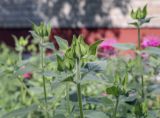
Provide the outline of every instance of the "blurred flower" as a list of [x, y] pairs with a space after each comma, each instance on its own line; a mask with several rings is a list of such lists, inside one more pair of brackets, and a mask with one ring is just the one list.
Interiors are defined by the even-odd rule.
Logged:
[[145, 36], [143, 39], [142, 45], [141, 43], [142, 48], [153, 47], [159, 47], [160, 45], [160, 37], [152, 35], [147, 35], [149, 36]]
[[31, 79], [32, 75], [32, 73], [30, 72], [23, 74], [23, 78], [27, 79]]
[[[25, 73], [21, 76], [25, 79], [31, 79], [32, 77], [32, 72], [27, 72]], [[26, 68], [27, 67], [23, 66], [19, 68], [22, 70]]]
[[104, 40], [99, 46], [98, 51], [98, 56], [100, 57], [107, 58], [111, 56], [115, 56], [116, 54], [116, 50], [113, 46], [113, 44], [116, 44], [117, 42], [117, 40], [115, 39], [106, 39], [108, 40]]
[[144, 52], [142, 53], [141, 54], [141, 58], [145, 61], [147, 61], [149, 58], [149, 54]]

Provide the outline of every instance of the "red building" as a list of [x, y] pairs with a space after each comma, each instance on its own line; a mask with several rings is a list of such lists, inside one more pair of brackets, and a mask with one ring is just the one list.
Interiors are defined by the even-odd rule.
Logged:
[[37, 24], [42, 21], [46, 22], [50, 22], [53, 27], [52, 33], [52, 37], [54, 35], [58, 35], [70, 41], [73, 34], [78, 34], [76, 35], [82, 34], [85, 38], [86, 42], [91, 43], [96, 40], [101, 39], [105, 39], [114, 37], [121, 42], [129, 43], [131, 42], [136, 43], [137, 39], [137, 31], [127, 24], [132, 21], [129, 16], [129, 12], [131, 11], [131, 7], [136, 8], [143, 5], [148, 4], [149, 16], [155, 17], [150, 24], [144, 26], [141, 33], [142, 37], [146, 35], [156, 35], [160, 36], [160, 17], [159, 19], [160, 4], [159, 0], [146, 1], [144, 0], [14, 0], [10, 1], [8, 0], [4, 0], [0, 2], [0, 10], [1, 8], [0, 17], [0, 41], [6, 43], [10, 45], [14, 45], [14, 41], [11, 35], [13, 34], [18, 36], [22, 35], [24, 36], [29, 35], [29, 31], [31, 28], [31, 21]]

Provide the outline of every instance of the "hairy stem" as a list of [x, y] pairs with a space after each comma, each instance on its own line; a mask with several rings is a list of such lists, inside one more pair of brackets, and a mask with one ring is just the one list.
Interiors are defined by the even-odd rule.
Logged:
[[[77, 83], [77, 94], [79, 106], [80, 118], [84, 118], [83, 111], [82, 98], [81, 90], [81, 86], [80, 83]], [[80, 59], [76, 59], [76, 78], [78, 82], [81, 78], [80, 69]]]

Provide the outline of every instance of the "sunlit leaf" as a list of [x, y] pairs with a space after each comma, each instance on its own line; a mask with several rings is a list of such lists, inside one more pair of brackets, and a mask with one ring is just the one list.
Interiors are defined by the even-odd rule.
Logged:
[[68, 49], [68, 44], [67, 40], [64, 39], [58, 36], [55, 36], [55, 38], [57, 42], [60, 49], [61, 50], [65, 51], [66, 50]]

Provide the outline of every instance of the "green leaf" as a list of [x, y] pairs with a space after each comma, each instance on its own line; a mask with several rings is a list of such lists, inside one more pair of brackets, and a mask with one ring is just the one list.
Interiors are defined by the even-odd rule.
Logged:
[[55, 118], [67, 118], [62, 114], [58, 114], [53, 117]]
[[88, 113], [86, 116], [86, 118], [110, 118], [108, 117], [107, 116], [105, 113], [99, 111], [95, 111]]
[[154, 17], [148, 17], [150, 18], [141, 19], [140, 21], [140, 25], [147, 23], [151, 22], [149, 21]]
[[106, 107], [110, 105], [111, 106], [113, 106], [114, 105], [112, 100], [105, 96], [106, 97], [102, 97], [101, 96], [100, 101], [102, 104], [103, 105], [107, 106]]
[[136, 19], [136, 12], [134, 12], [133, 8], [131, 12], [131, 17], [134, 19]]
[[53, 43], [51, 43], [47, 42], [49, 43], [44, 43], [41, 45], [43, 48], [55, 50], [55, 45], [54, 47]]
[[54, 77], [58, 75], [54, 72], [52, 71], [51, 71], [45, 71], [43, 74], [44, 76], [49, 77]]
[[128, 79], [128, 74], [126, 74], [124, 79], [122, 83], [122, 85], [126, 88], [127, 87]]
[[57, 55], [57, 67], [58, 71], [64, 71], [64, 60], [65, 59], [61, 58], [61, 56]]
[[142, 51], [143, 52], [147, 52], [147, 53], [156, 55], [160, 56], [160, 48], [154, 47], [149, 47]]
[[106, 89], [107, 94], [112, 94], [110, 95], [118, 96], [119, 92], [118, 87], [114, 86], [110, 87]]
[[147, 4], [146, 4], [143, 9], [142, 12], [143, 10], [143, 20], [147, 15]]
[[95, 55], [97, 50], [97, 46], [103, 41], [101, 40], [99, 40], [97, 41], [89, 47], [89, 52], [91, 55]]
[[64, 39], [58, 36], [55, 36], [55, 38], [57, 42], [59, 47], [62, 51], [66, 51], [68, 48], [68, 44], [67, 40]]
[[17, 72], [14, 74], [18, 75], [22, 75], [29, 72], [37, 72], [37, 68], [33, 67], [35, 66], [29, 65], [25, 65], [25, 67], [23, 68], [21, 68], [15, 71]]
[[116, 43], [118, 44], [114, 44], [113, 47], [123, 50], [135, 50], [136, 48], [137, 47], [133, 44], [126, 44]]
[[33, 105], [23, 108], [18, 109], [10, 112], [2, 116], [2, 118], [7, 118], [20, 117], [22, 118], [23, 117], [29, 113], [34, 111], [39, 107], [37, 105], [33, 104]]
[[136, 22], [133, 22], [128, 24], [135, 26], [137, 29], [139, 26], [140, 25]]
[[80, 81], [80, 82], [82, 85], [85, 84], [93, 82], [99, 83], [103, 83], [106, 81], [104, 80], [99, 77], [93, 72], [91, 73], [87, 73]]

